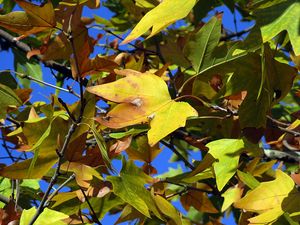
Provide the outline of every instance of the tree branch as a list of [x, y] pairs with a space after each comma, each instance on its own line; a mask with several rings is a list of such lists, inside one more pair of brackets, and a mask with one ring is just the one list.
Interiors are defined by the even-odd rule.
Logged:
[[[4, 39], [10, 46], [18, 49], [26, 54], [30, 51], [31, 51], [31, 47], [25, 43], [16, 39], [17, 38], [13, 36], [7, 32], [1, 29], [0, 30], [0, 38]], [[38, 61], [43, 63], [45, 67], [51, 68], [63, 74], [66, 78], [70, 78], [73, 79], [72, 74], [70, 69], [62, 64], [59, 63], [52, 60], [44, 61], [43, 61], [41, 56], [39, 55], [35, 56], [32, 56]]]
[[250, 32], [253, 27], [254, 26], [250, 27], [244, 30], [241, 30], [241, 31], [229, 34], [228, 34], [225, 36], [221, 37], [220, 41], [227, 41], [235, 37], [239, 37], [249, 32]]
[[87, 196], [82, 188], [82, 187], [79, 186], [80, 189], [91, 211], [91, 214], [93, 221], [94, 222], [99, 225], [103, 225], [102, 224], [99, 220], [92, 206], [89, 201], [89, 200]]
[[196, 169], [195, 168], [183, 155], [179, 152], [178, 151], [173, 145], [163, 140], [160, 141], [160, 142], [167, 147], [174, 153], [178, 156], [180, 160], [184, 162], [184, 164], [192, 170]]

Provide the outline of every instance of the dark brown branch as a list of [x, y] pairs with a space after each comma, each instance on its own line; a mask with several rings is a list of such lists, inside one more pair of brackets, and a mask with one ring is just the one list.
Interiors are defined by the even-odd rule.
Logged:
[[83, 114], [85, 106], [85, 101], [83, 91], [84, 80], [80, 78], [80, 73], [78, 61], [75, 49], [74, 40], [72, 34], [72, 29], [71, 25], [72, 25], [73, 14], [75, 13], [76, 7], [75, 7], [69, 21], [69, 24], [66, 35], [68, 40], [70, 41], [75, 61], [75, 67], [77, 78], [77, 80], [80, 86], [80, 110], [78, 118], [74, 122], [75, 118], [73, 118], [73, 120], [60, 151], [57, 151], [58, 157], [59, 157], [56, 169], [54, 174], [43, 197], [37, 210], [34, 216], [31, 220], [29, 224], [29, 225], [33, 225], [36, 220], [43, 211], [45, 207], [47, 207], [46, 203], [48, 202], [48, 198], [51, 190], [57, 181], [58, 178], [60, 174], [60, 169], [64, 159], [64, 155], [71, 140], [71, 138], [82, 119]]
[[72, 180], [75, 178], [75, 174], [74, 173], [65, 181], [53, 192], [52, 193], [46, 201], [45, 204], [46, 208], [49, 204], [49, 203], [54, 196], [64, 187]]
[[69, 143], [71, 139], [72, 134], [75, 132], [77, 125], [78, 124], [72, 123], [66, 136], [65, 140], [61, 149], [62, 150], [58, 152], [59, 159], [58, 160], [57, 166], [54, 174], [52, 177], [47, 189], [45, 192], [43, 197], [35, 214], [31, 220], [29, 224], [29, 225], [33, 225], [34, 223], [42, 212], [43, 212], [44, 208], [46, 207], [45, 204], [46, 203], [51, 190], [54, 185], [55, 185], [60, 174], [60, 168], [62, 164], [64, 157], [63, 157]]
[[174, 147], [175, 146], [163, 140], [160, 141], [160, 142], [167, 147], [174, 153], [178, 156], [180, 160], [184, 162], [184, 164], [192, 170], [196, 169], [195, 168], [179, 151], [178, 153], [178, 150]]
[[220, 41], [227, 41], [233, 38], [242, 36], [243, 35], [249, 32], [250, 32], [253, 27], [250, 27], [246, 29], [241, 31], [229, 34], [228, 34], [225, 36], [221, 37]]
[[[0, 38], [4, 39], [10, 46], [18, 49], [26, 54], [31, 50], [30, 46], [23, 42], [16, 39], [17, 38], [13, 36], [7, 32], [1, 29], [0, 30]], [[38, 56], [33, 56], [35, 59], [43, 63], [45, 67], [48, 67], [53, 69], [63, 74], [66, 78], [70, 78], [73, 79], [72, 76], [71, 70], [67, 67], [62, 64], [59, 63], [52, 60], [44, 61], [43, 61], [41, 56], [37, 55]]]
[[267, 115], [267, 119], [269, 120], [274, 124], [275, 124], [285, 127], [287, 127], [291, 124], [284, 122], [280, 121], [271, 117], [272, 116]]
[[85, 199], [85, 200], [87, 203], [90, 209], [92, 218], [94, 223], [99, 224], [97, 225], [102, 225], [102, 224], [99, 220], [91, 204], [90, 203], [88, 198], [86, 194], [83, 189], [79, 186], [80, 189]]
[[173, 182], [167, 179], [161, 181], [165, 183], [171, 184], [182, 187], [187, 191], [190, 190], [197, 191], [201, 192], [210, 193], [210, 194], [214, 192], [209, 190], [208, 190], [195, 187], [183, 184]]

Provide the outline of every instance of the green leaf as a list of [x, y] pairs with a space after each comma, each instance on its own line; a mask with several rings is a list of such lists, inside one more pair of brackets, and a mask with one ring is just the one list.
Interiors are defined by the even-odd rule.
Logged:
[[260, 182], [253, 176], [249, 173], [245, 173], [239, 170], [238, 169], [237, 174], [238, 176], [241, 181], [249, 187], [249, 188], [254, 189], [258, 186], [259, 186]]
[[168, 217], [166, 218], [171, 218], [173, 222], [177, 225], [181, 225], [182, 223], [180, 214], [172, 204], [167, 200], [161, 196], [157, 195], [153, 195], [153, 198], [155, 202], [157, 207], [160, 211], [162, 213]]
[[114, 194], [118, 196], [125, 202], [132, 206], [141, 213], [146, 216], [150, 218], [150, 214], [149, 210], [153, 212], [160, 219], [160, 214], [157, 209], [154, 201], [149, 191], [144, 186], [151, 178], [144, 173], [140, 168], [136, 167], [132, 161], [127, 162], [123, 160], [123, 167], [119, 177], [111, 176], [107, 176], [107, 180], [111, 182], [113, 186], [113, 190]]
[[300, 44], [299, 40], [300, 36], [299, 32], [300, 22], [299, 18], [300, 12], [300, 2], [297, 0], [286, 0], [288, 1], [283, 1], [279, 4], [273, 5], [257, 11], [256, 15], [257, 19], [257, 23], [261, 30], [263, 41], [265, 42], [269, 41], [281, 32], [286, 30], [288, 34], [295, 53], [295, 55], [300, 55]]
[[[39, 80], [42, 80], [42, 72], [40, 64], [38, 63], [33, 59], [28, 60], [25, 54], [17, 50], [15, 50], [13, 49], [14, 58], [14, 62], [15, 70], [20, 73], [30, 76]], [[23, 86], [25, 88], [29, 88], [30, 86], [30, 80], [20, 78], [19, 81]], [[40, 86], [44, 86], [43, 85], [39, 83]]]
[[209, 148], [209, 152], [217, 161], [213, 163], [214, 172], [215, 172], [216, 181], [218, 189], [219, 190], [221, 191], [235, 173], [237, 169], [240, 155], [242, 153], [243, 149], [245, 146], [244, 141], [241, 139], [221, 139], [219, 140], [213, 141], [206, 145]]
[[[110, 198], [110, 195], [105, 195], [104, 197], [100, 198], [92, 198], [90, 199], [90, 203], [96, 213], [99, 213], [99, 220], [100, 220], [112, 209], [122, 204], [124, 204], [123, 200], [118, 197], [112, 198]], [[81, 205], [82, 208], [87, 208], [89, 207], [87, 203], [88, 202], [86, 202]]]
[[[10, 179], [2, 177], [0, 177], [0, 195], [5, 196], [3, 197], [7, 197], [9, 198], [12, 192], [11, 188], [11, 184]], [[1, 202], [0, 203], [0, 208], [3, 208], [5, 205], [5, 203]]]
[[91, 128], [91, 130], [96, 140], [98, 146], [100, 150], [100, 152], [104, 160], [105, 164], [109, 167], [111, 167], [110, 158], [109, 158], [106, 146], [106, 144], [102, 136], [96, 129], [95, 125], [94, 124]]
[[[54, 225], [52, 224], [59, 225], [64, 225], [69, 224], [61, 220], [69, 218], [69, 216], [60, 212], [45, 208], [44, 210], [39, 216], [34, 224], [35, 225], [42, 225], [40, 224], [47, 225]], [[20, 225], [28, 225], [36, 212], [36, 211], [35, 207], [31, 207], [33, 208], [27, 210], [25, 209], [23, 210], [20, 221]]]
[[8, 87], [2, 84], [0, 84], [0, 119], [2, 119], [6, 117], [7, 109], [10, 106], [18, 106], [22, 105], [22, 102], [14, 92]]
[[[234, 73], [229, 77], [225, 87], [226, 91], [224, 96], [228, 96], [239, 93], [246, 90], [247, 92], [246, 97], [240, 106], [238, 113], [240, 117], [240, 124], [242, 128], [249, 127], [265, 127], [266, 123], [266, 115], [274, 104], [278, 103], [281, 99], [287, 95], [293, 83], [296, 74], [296, 70], [290, 66], [276, 61], [272, 56], [274, 54], [268, 46], [265, 46], [264, 53], [265, 53], [264, 57], [266, 74], [263, 80], [261, 75], [262, 69], [261, 61], [262, 63], [261, 55], [250, 53], [245, 57], [235, 61], [234, 63], [226, 66], [233, 68]], [[259, 93], [259, 88], [262, 83], [261, 93]], [[276, 92], [280, 94], [276, 97]]]
[[12, 89], [17, 89], [18, 85], [15, 79], [12, 75], [11, 73], [7, 72], [0, 72], [0, 83]]
[[127, 43], [139, 37], [145, 33], [152, 27], [151, 34], [147, 37], [149, 38], [153, 36], [165, 28], [178, 20], [183, 18], [187, 16], [196, 3], [196, 0], [165, 0], [145, 15], [131, 32], [122, 43]]
[[123, 132], [110, 133], [109, 136], [116, 139], [120, 139], [127, 136], [131, 135], [135, 135], [143, 132], [145, 132], [149, 129], [133, 128], [131, 128], [130, 130]]
[[[58, 137], [63, 137], [67, 134], [68, 126], [68, 122], [61, 118], [62, 117], [57, 117], [52, 123], [51, 131], [47, 138], [43, 141], [39, 147], [39, 152], [38, 156], [31, 173], [29, 175], [28, 171], [33, 159], [23, 160], [25, 161], [15, 163], [9, 166], [5, 167], [0, 170], [0, 175], [6, 177], [16, 179], [37, 179], [43, 177], [57, 161], [58, 159], [57, 153], [58, 145], [57, 141]], [[25, 124], [23, 131], [28, 140], [28, 145], [34, 145], [34, 143], [40, 139], [40, 135], [47, 129], [49, 125], [49, 121], [43, 119], [37, 123]]]
[[196, 33], [192, 35], [184, 50], [184, 53], [188, 58], [190, 60], [195, 71], [198, 73], [204, 68], [211, 63], [213, 52], [215, 48], [218, 44], [221, 37], [221, 21], [216, 17], [212, 17], [212, 19], [207, 23]]

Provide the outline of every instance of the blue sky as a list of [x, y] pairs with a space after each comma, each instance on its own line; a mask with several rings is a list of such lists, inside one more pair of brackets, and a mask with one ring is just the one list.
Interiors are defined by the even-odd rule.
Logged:
[[[183, 169], [184, 167], [183, 163], [165, 163], [166, 159], [169, 159], [172, 154], [170, 150], [165, 148], [162, 152], [153, 163], [153, 166], [158, 169], [158, 173], [166, 172], [170, 167], [175, 169], [180, 165]], [[34, 91], [32, 95], [32, 101], [36, 101], [36, 100], [49, 102], [48, 96], [55, 93], [55, 90], [48, 87], [42, 87], [38, 84], [32, 83], [32, 88]], [[216, 9], [218, 12], [223, 11], [223, 21], [224, 27], [228, 30], [235, 32], [234, 22], [233, 24], [234, 19], [233, 15], [227, 7], [221, 6]], [[13, 60], [13, 56], [11, 51], [7, 52], [2, 51], [0, 54], [0, 70], [9, 69], [14, 70]], [[95, 14], [108, 19], [113, 15], [105, 8], [100, 6], [100, 9], [92, 10], [85, 8], [84, 13], [85, 16], [90, 16]], [[45, 68], [42, 68], [43, 73], [43, 77], [45, 81], [56, 84], [49, 69]], [[108, 225], [112, 224], [119, 217], [115, 216], [106, 215], [102, 222], [104, 225]], [[76, 101], [75, 97], [67, 93], [60, 93], [61, 97], [68, 103]], [[246, 22], [244, 23], [238, 22], [237, 27], [238, 31], [245, 29], [253, 24]], [[230, 217], [224, 219], [223, 223], [227, 225], [235, 224], [232, 215], [228, 216]], [[100, 30], [95, 29], [91, 29], [89, 33], [93, 36], [96, 36]], [[199, 152], [192, 155], [199, 160], [200, 154]], [[181, 206], [178, 202], [174, 205], [182, 210]], [[236, 17], [239, 22], [240, 16], [237, 12]], [[120, 165], [115, 164], [116, 167], [120, 167]], [[210, 15], [214, 15], [213, 11]], [[45, 183], [41, 186], [44, 187]], [[102, 49], [96, 49], [100, 51]], [[70, 83], [71, 81], [67, 82]]]

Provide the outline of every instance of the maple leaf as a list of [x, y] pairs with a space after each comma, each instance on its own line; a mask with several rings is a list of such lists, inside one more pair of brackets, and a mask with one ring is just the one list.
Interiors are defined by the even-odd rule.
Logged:
[[104, 125], [111, 128], [121, 128], [137, 124], [146, 123], [150, 123], [151, 128], [148, 132], [148, 140], [150, 145], [152, 146], [160, 140], [178, 128], [185, 126], [186, 119], [189, 117], [198, 115], [197, 111], [187, 103], [183, 102], [177, 102], [171, 99], [169, 94], [167, 85], [162, 78], [148, 72], [144, 73], [139, 73], [135, 71], [123, 70], [127, 76], [114, 82], [87, 88], [88, 91], [106, 99], [115, 102], [120, 103], [109, 112], [106, 117], [108, 120], [100, 117], [99, 122]]
[[17, 11], [11, 12], [5, 15], [0, 15], [0, 26], [5, 28], [16, 33], [26, 36], [37, 33], [43, 31], [50, 30], [56, 26], [55, 13], [51, 2], [50, 1], [40, 6], [21, 0], [16, 0], [19, 6], [23, 8], [25, 12], [21, 11]]
[[295, 53], [295, 55], [300, 55], [299, 30], [300, 23], [299, 19], [300, 9], [300, 2], [296, 0], [290, 0], [286, 1], [283, 1], [279, 4], [268, 7], [258, 11], [257, 16], [258, 20], [257, 22], [260, 27], [262, 36], [264, 43], [270, 40], [283, 31], [287, 31], [288, 34]]
[[292, 179], [286, 174], [280, 170], [276, 170], [276, 180], [261, 183], [257, 188], [248, 193], [241, 199], [234, 204], [236, 208], [241, 208], [248, 211], [255, 212], [259, 213], [260, 215], [253, 217], [249, 219], [250, 224], [271, 224], [280, 217], [285, 211], [292, 212], [298, 211], [299, 207], [299, 202], [300, 194], [294, 187], [294, 183]]
[[196, 4], [196, 0], [164, 0], [163, 2], [153, 9], [146, 14], [122, 43], [127, 43], [137, 38], [143, 34], [148, 31], [148, 29], [152, 28], [151, 33], [148, 37], [149, 38], [153, 36], [163, 29], [180, 19], [186, 17], [190, 11], [194, 6]]

